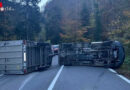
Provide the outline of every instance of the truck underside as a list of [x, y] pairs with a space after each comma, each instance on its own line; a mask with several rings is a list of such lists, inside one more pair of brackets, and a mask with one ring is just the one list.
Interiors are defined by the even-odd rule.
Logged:
[[117, 41], [103, 41], [105, 42], [100, 42], [84, 43], [64, 43], [60, 45], [59, 60], [59, 65], [64, 65], [68, 66], [73, 65], [82, 65], [99, 66], [115, 68], [119, 68], [123, 63], [125, 58], [125, 54], [124, 49], [121, 43]]

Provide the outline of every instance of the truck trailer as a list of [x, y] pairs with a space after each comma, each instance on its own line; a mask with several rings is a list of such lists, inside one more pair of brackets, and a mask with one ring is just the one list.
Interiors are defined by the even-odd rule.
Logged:
[[38, 70], [44, 69], [45, 68], [49, 68], [51, 65], [52, 60], [52, 56], [51, 45], [47, 43], [41, 43], [25, 40], [16, 40], [14, 41], [0, 41], [0, 74], [24, 74]]
[[118, 41], [105, 41], [103, 42], [93, 42], [89, 43], [85, 42], [81, 43], [64, 43], [60, 44], [59, 53], [59, 65], [71, 66], [72, 65], [84, 65], [95, 66], [99, 66], [111, 68], [118, 68], [123, 64], [125, 57], [125, 52], [122, 44]]

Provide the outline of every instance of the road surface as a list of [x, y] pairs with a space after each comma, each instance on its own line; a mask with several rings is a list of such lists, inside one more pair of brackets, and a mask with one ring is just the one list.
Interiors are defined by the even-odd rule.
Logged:
[[96, 67], [80, 66], [59, 66], [58, 63], [58, 58], [56, 55], [53, 59], [53, 62], [51, 68], [48, 69], [43, 71], [37, 72], [39, 71], [35, 72], [25, 75], [6, 75], [0, 76], [0, 90], [130, 90], [130, 83], [127, 82], [121, 78], [117, 76], [117, 73], [112, 72], [109, 70], [105, 68]]

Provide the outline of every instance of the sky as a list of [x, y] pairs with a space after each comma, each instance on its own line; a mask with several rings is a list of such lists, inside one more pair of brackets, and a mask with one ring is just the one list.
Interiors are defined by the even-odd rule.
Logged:
[[40, 0], [42, 1], [38, 4], [39, 6], [41, 11], [44, 11], [45, 7], [48, 2], [53, 1], [51, 0]]

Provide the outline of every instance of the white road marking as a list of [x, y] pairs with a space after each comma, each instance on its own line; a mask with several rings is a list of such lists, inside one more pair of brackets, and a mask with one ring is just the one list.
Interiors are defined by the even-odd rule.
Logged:
[[32, 75], [25, 80], [20, 87], [19, 90], [23, 90], [24, 86], [37, 74], [34, 74]]
[[114, 73], [118, 73], [116, 71], [110, 68], [108, 70]]
[[128, 83], [130, 84], [130, 80], [123, 76], [118, 74], [119, 77], [124, 80]]
[[130, 80], [123, 76], [118, 74], [115, 70], [109, 68], [108, 70], [114, 73], [116, 73], [116, 75], [125, 81], [130, 84]]
[[48, 89], [49, 90], [53, 90], [55, 84], [57, 80], [61, 73], [64, 66], [63, 64], [55, 77], [51, 83]]
[[0, 77], [4, 75], [2, 74], [0, 74]]

